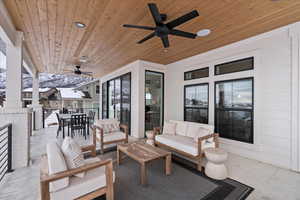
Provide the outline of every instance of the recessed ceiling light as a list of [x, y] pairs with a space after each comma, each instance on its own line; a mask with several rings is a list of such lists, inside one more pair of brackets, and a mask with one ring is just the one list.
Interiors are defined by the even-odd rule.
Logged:
[[203, 37], [208, 35], [212, 32], [211, 31], [210, 29], [203, 29], [197, 32], [197, 34], [198, 37]]
[[79, 60], [80, 62], [85, 63], [88, 61], [88, 57], [86, 56], [81, 56]]
[[74, 22], [75, 26], [78, 28], [85, 28], [86, 26], [84, 23], [80, 22]]

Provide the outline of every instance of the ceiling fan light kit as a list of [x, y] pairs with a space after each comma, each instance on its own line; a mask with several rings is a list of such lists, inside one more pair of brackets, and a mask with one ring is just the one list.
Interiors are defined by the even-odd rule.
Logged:
[[190, 12], [167, 23], [163, 23], [167, 20], [167, 15], [165, 14], [161, 14], [158, 9], [155, 3], [149, 3], [148, 6], [149, 8], [156, 25], [156, 27], [146, 26], [134, 25], [126, 24], [122, 25], [127, 28], [134, 28], [148, 30], [154, 31], [141, 40], [136, 43], [141, 44], [146, 41], [156, 36], [160, 38], [163, 44], [164, 48], [168, 48], [170, 46], [169, 42], [168, 35], [172, 35], [182, 37], [193, 39], [197, 38], [197, 34], [192, 33], [183, 31], [174, 28], [194, 18], [199, 16], [198, 10], [194, 10]]
[[211, 32], [211, 30], [209, 29], [201, 29], [203, 30], [199, 30], [197, 33], [197, 36], [200, 37], [204, 37], [210, 34]]

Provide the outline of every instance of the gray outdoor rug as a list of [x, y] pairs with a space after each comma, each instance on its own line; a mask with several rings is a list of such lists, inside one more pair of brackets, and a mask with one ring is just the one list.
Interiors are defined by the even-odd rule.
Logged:
[[[223, 181], [216, 181], [209, 178], [196, 170], [187, 162], [179, 158], [173, 159], [172, 166], [172, 173], [169, 177], [164, 174], [164, 165], [163, 160], [158, 160], [148, 164], [147, 167], [148, 186], [141, 186], [139, 182], [140, 178], [139, 176], [140, 172], [139, 164], [127, 157], [120, 166], [115, 166], [116, 179], [115, 186], [115, 199], [118, 200], [224, 200], [238, 200], [245, 199], [252, 192], [253, 188], [238, 182], [229, 178]], [[100, 197], [96, 200], [105, 200], [105, 197]]]

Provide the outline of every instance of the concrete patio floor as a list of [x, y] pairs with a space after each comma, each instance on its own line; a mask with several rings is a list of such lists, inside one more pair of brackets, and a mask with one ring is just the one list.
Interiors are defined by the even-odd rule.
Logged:
[[[300, 174], [287, 170], [253, 160], [238, 156], [233, 154], [229, 154], [229, 158], [227, 162], [229, 173], [229, 177], [255, 188], [255, 189], [247, 199], [252, 200], [300, 200]], [[34, 200], [39, 199], [39, 170], [40, 158], [46, 151], [46, 145], [48, 142], [56, 140], [56, 133], [57, 127], [53, 126], [48, 128], [35, 131], [35, 135], [31, 137], [31, 164], [29, 167], [15, 170], [13, 173], [9, 174], [5, 177], [3, 182], [0, 186], [0, 200]], [[92, 143], [89, 137], [87, 141], [80, 137], [75, 139], [82, 145]], [[99, 157], [106, 158], [115, 158], [115, 152], [111, 152]], [[58, 140], [61, 142], [62, 138]]]

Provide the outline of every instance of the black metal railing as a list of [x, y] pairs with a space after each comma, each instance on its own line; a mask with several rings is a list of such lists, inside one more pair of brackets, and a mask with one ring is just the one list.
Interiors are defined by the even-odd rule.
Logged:
[[12, 124], [10, 123], [0, 127], [0, 182], [1, 182], [6, 173], [12, 172], [13, 171], [12, 168]]

